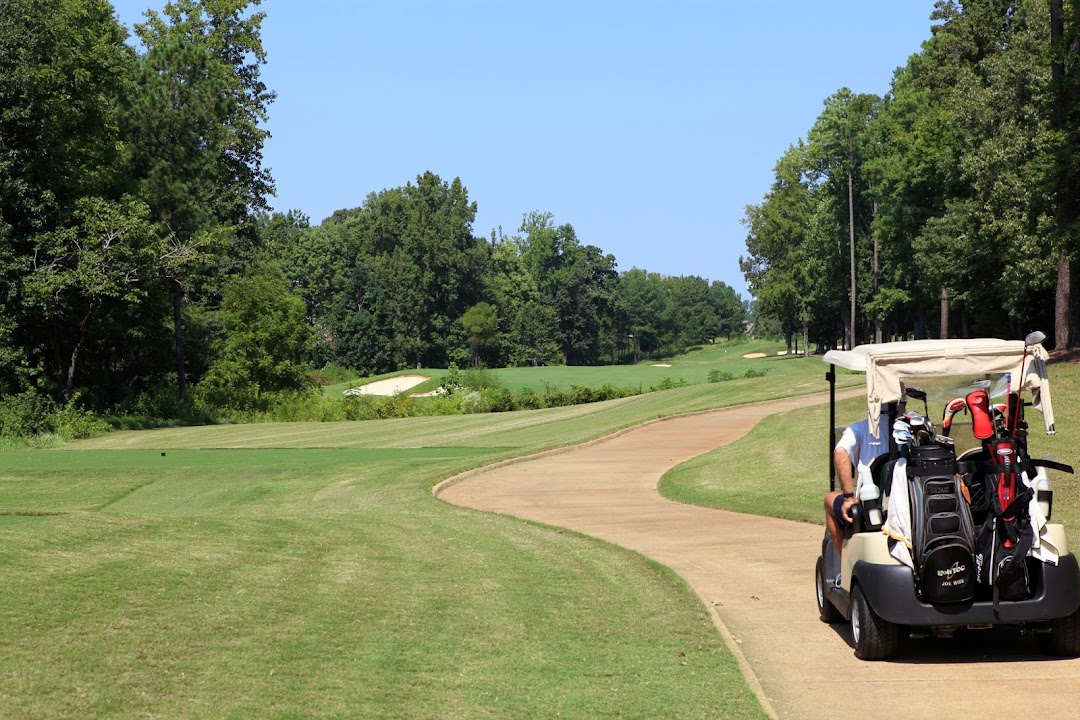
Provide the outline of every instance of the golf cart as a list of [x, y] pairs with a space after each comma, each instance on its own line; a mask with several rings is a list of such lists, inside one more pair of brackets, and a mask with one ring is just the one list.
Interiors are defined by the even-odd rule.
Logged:
[[[831, 392], [829, 453], [830, 489], [838, 490], [832, 452], [839, 436], [836, 420], [836, 367], [866, 373], [866, 410], [875, 458], [853, 472], [855, 499], [851, 525], [845, 529], [842, 555], [826, 530], [816, 569], [816, 593], [820, 618], [826, 623], [849, 621], [857, 658], [868, 660], [887, 659], [896, 653], [901, 637], [950, 637], [958, 630], [1013, 625], [1038, 634], [1046, 651], [1051, 655], [1080, 656], [1080, 567], [1069, 549], [1063, 526], [1049, 522], [1054, 494], [1047, 470], [1072, 473], [1072, 468], [1050, 460], [1029, 458], [1026, 406], [1040, 411], [1047, 436], [1055, 433], [1042, 333], [1032, 333], [1024, 342], [991, 339], [907, 341], [858, 346], [851, 350], [825, 353]], [[964, 415], [970, 415], [971, 429], [959, 426]], [[930, 420], [931, 412], [942, 418], [939, 426]]]

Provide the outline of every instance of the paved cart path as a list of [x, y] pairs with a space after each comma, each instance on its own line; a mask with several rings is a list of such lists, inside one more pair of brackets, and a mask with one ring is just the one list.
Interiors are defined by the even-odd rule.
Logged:
[[1004, 713], [1066, 718], [1080, 717], [1080, 660], [1047, 659], [1039, 655], [1030, 639], [1009, 631], [973, 631], [949, 640], [919, 640], [895, 662], [869, 663], [854, 659], [846, 625], [826, 625], [817, 618], [813, 571], [823, 532], [820, 526], [683, 505], [661, 498], [655, 487], [664, 471], [690, 458], [738, 439], [768, 414], [828, 401], [820, 395], [745, 406], [651, 423], [593, 443], [452, 479], [435, 489], [440, 498], [459, 505], [503, 513], [572, 529], [640, 552], [679, 572], [705, 602], [770, 713], [781, 718], [807, 719], [870, 715], [890, 718], [997, 717]]

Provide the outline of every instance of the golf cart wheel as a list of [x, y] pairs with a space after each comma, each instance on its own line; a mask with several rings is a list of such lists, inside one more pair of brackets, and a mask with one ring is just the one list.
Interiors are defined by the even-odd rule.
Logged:
[[860, 586], [856, 585], [851, 596], [850, 623], [856, 658], [864, 660], [883, 660], [892, 657], [896, 652], [899, 641], [899, 630], [897, 626], [880, 618], [870, 606]]
[[1071, 615], [1052, 621], [1050, 633], [1045, 636], [1044, 650], [1049, 655], [1061, 657], [1075, 657], [1080, 656], [1080, 609]]
[[837, 608], [828, 599], [826, 595], [826, 584], [828, 581], [824, 576], [823, 563], [823, 559], [819, 557], [817, 563], [815, 576], [816, 596], [820, 619], [826, 623], [837, 623], [843, 621], [843, 617]]

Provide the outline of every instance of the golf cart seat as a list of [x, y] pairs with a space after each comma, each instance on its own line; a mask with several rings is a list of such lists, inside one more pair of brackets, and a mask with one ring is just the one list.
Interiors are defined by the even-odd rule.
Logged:
[[886, 452], [879, 455], [870, 463], [870, 472], [873, 479], [879, 490], [879, 496], [881, 500], [882, 508], [884, 513], [884, 498], [889, 493], [892, 477], [892, 470], [895, 464], [895, 460], [890, 461], [889, 453]]
[[[846, 533], [849, 538], [854, 533], [879, 530], [885, 519], [885, 493], [891, 481], [891, 469], [892, 465], [888, 463], [889, 457], [888, 452], [878, 456], [871, 462], [869, 469], [875, 484], [878, 488], [878, 498], [874, 500], [860, 500], [852, 510], [853, 523], [847, 527]], [[871, 512], [878, 509], [878, 513]]]

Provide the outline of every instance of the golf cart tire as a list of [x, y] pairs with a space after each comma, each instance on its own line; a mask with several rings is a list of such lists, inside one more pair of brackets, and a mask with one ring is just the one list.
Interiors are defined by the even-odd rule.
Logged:
[[828, 598], [828, 593], [827, 580], [824, 575], [823, 564], [823, 560], [820, 556], [817, 561], [815, 574], [816, 598], [820, 619], [824, 622], [830, 624], [842, 622], [844, 619], [841, 613]]
[[856, 658], [863, 660], [886, 660], [895, 655], [899, 642], [899, 627], [877, 616], [867, 601], [861, 587], [857, 584], [853, 589], [851, 598], [850, 623]]
[[1045, 638], [1044, 648], [1047, 654], [1058, 657], [1080, 657], [1080, 609], [1072, 614], [1051, 622], [1049, 634]]

